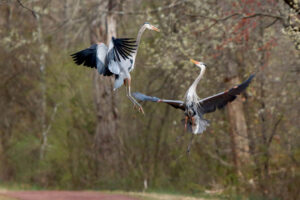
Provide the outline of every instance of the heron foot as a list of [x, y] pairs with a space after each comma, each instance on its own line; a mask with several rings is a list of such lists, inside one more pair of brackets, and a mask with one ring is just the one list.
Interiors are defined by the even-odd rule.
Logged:
[[144, 115], [145, 115], [144, 111], [141, 105], [140, 107], [139, 105], [138, 110], [138, 111], [142, 113]]
[[133, 102], [134, 106], [133, 104], [134, 109], [136, 109], [140, 112], [145, 115], [144, 111], [142, 107], [139, 103], [135, 102]]

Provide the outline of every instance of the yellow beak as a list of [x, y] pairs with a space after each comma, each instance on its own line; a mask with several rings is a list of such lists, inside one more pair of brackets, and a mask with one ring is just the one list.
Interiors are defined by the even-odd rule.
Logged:
[[159, 32], [161, 31], [156, 27], [152, 25], [152, 30]]
[[199, 65], [199, 62], [193, 59], [190, 59], [191, 62], [197, 65], [198, 63]]

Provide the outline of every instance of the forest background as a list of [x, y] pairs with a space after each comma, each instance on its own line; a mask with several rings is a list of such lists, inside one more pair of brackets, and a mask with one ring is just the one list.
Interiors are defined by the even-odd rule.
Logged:
[[[240, 194], [271, 199], [297, 199], [300, 195], [300, 122], [300, 78], [300, 9], [298, 0], [229, 0], [225, 1], [209, 0], [88, 0], [0, 0], [0, 7], [0, 145], [0, 183], [8, 185], [17, 183], [39, 188], [56, 189], [99, 189], [141, 191], [164, 191], [199, 194], [207, 190], [220, 191], [226, 195]], [[191, 134], [186, 134], [180, 139], [176, 138], [184, 132], [181, 121], [183, 117], [181, 112], [165, 105], [150, 103], [144, 104], [145, 116], [133, 109], [132, 103], [127, 99], [124, 87], [113, 93], [113, 79], [99, 76], [95, 70], [75, 65], [69, 55], [98, 41], [107, 41], [109, 30], [119, 37], [136, 37], [137, 31], [146, 21], [160, 28], [161, 33], [146, 31], [143, 36], [132, 77], [132, 90], [169, 99], [182, 99], [186, 91], [200, 70], [188, 62], [190, 58], [205, 62], [208, 67], [204, 78], [198, 86], [198, 95], [203, 98], [227, 89], [244, 80], [252, 73], [256, 73], [255, 79], [244, 94], [224, 109], [206, 116], [211, 122], [209, 129], [202, 135], [195, 137], [191, 152], [188, 156], [186, 150]]]

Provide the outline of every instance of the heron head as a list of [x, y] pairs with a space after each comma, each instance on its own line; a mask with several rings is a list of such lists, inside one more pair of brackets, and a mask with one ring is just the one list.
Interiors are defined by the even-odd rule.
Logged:
[[191, 59], [189, 60], [196, 65], [201, 68], [204, 67], [206, 67], [205, 63], [201, 62]]
[[152, 30], [159, 32], [161, 31], [156, 27], [147, 22], [144, 24], [147, 29]]

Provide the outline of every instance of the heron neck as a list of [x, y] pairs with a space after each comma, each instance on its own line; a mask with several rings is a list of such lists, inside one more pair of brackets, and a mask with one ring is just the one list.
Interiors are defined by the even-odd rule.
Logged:
[[146, 29], [146, 27], [144, 24], [140, 29], [137, 36], [136, 43], [137, 46], [135, 54], [136, 56], [137, 53], [141, 38], [141, 37], [143, 33]]
[[201, 70], [200, 73], [191, 86], [193, 88], [194, 88], [195, 91], [196, 89], [196, 88], [199, 82], [202, 78], [204, 74], [206, 69], [205, 68], [204, 66], [200, 66]]
[[198, 99], [198, 97], [196, 93], [196, 88], [199, 82], [203, 76], [205, 72], [205, 66], [200, 66], [201, 70], [200, 73], [193, 83], [188, 90], [187, 94], [186, 95], [186, 100], [189, 101], [189, 100], [193, 101], [197, 101]]

